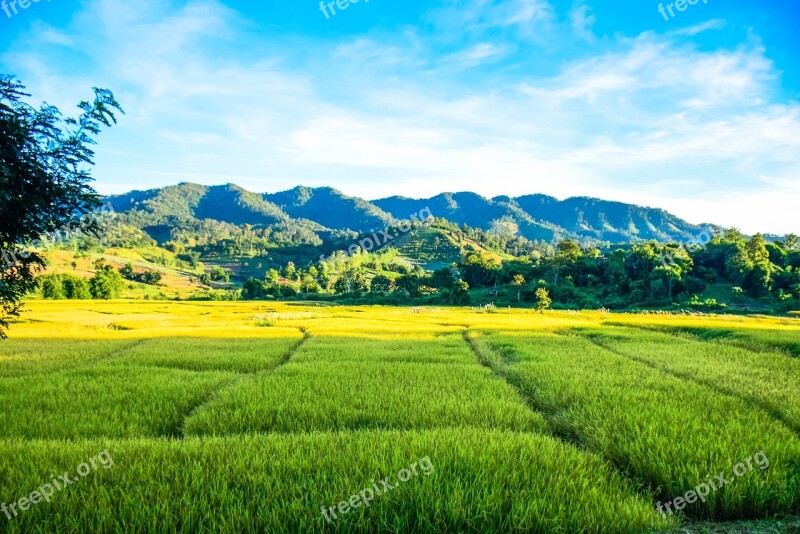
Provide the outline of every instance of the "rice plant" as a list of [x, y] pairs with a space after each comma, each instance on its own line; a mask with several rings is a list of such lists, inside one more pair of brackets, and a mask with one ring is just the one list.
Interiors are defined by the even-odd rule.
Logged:
[[531, 403], [545, 413], [547, 419], [565, 439], [573, 440], [605, 457], [619, 469], [656, 492], [660, 499], [675, 499], [720, 472], [728, 472], [746, 456], [764, 450], [771, 463], [770, 467], [712, 493], [705, 502], [699, 502], [686, 509], [686, 515], [719, 519], [760, 517], [779, 512], [797, 512], [800, 508], [800, 440], [793, 432], [762, 410], [736, 397], [722, 394], [701, 385], [672, 376], [599, 347], [584, 339], [547, 333], [509, 335], [493, 334], [474, 341], [489, 365], [515, 385]]

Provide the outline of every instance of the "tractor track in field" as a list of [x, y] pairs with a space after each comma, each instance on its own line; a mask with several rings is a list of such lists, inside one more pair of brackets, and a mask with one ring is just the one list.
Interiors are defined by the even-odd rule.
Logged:
[[89, 366], [94, 366], [118, 358], [128, 352], [135, 349], [151, 340], [147, 338], [142, 338], [130, 344], [105, 354], [92, 361]]
[[255, 377], [273, 372], [290, 362], [292, 357], [311, 337], [309, 333], [304, 327], [298, 328], [304, 336], [288, 350], [277, 362], [277, 363], [268, 369], [252, 373], [238, 373], [238, 376], [227, 382], [209, 394], [199, 402], [189, 409], [179, 425], [173, 435], [181, 439], [186, 438], [185, 429], [185, 424], [197, 411], [220, 395], [225, 390], [234, 387], [246, 379]]
[[762, 354], [764, 353], [778, 355], [789, 358], [800, 358], [800, 354], [785, 346], [772, 344], [765, 342], [757, 341], [755, 345], [751, 344], [744, 340], [738, 339], [725, 334], [715, 337], [705, 337], [698, 332], [690, 328], [676, 327], [658, 327], [620, 322], [610, 321], [604, 321], [603, 326], [607, 325], [614, 327], [638, 329], [648, 332], [656, 332], [672, 336], [680, 337], [684, 336], [688, 339], [698, 342], [710, 344], [719, 343], [733, 348], [737, 348], [755, 354]]
[[[586, 445], [577, 432], [559, 424], [559, 414], [543, 409], [531, 400], [514, 381], [505, 374], [502, 368], [504, 364], [502, 355], [488, 347], [488, 351], [493, 355], [497, 355], [501, 363], [492, 362], [470, 336], [470, 330], [466, 329], [462, 332], [464, 340], [471, 349], [481, 364], [491, 370], [494, 375], [502, 379], [514, 389], [528, 408], [543, 416], [548, 425], [552, 436], [566, 444], [599, 456], [605, 459], [615, 471], [637, 488], [641, 482], [641, 478], [610, 458], [602, 451]], [[588, 338], [593, 345], [629, 360], [680, 379], [695, 383], [717, 393], [735, 397], [746, 402], [751, 402], [789, 430], [797, 433], [799, 428], [790, 421], [786, 421], [786, 417], [752, 399], [744, 398], [734, 393], [693, 378], [684, 376], [659, 367], [650, 363], [618, 352]], [[645, 486], [655, 490], [656, 486], [648, 481], [644, 481]], [[646, 491], [642, 493], [638, 488], [637, 492], [646, 497], [650, 497], [650, 493]], [[577, 335], [557, 332], [559, 336]], [[680, 532], [696, 532], [691, 530], [680, 530]], [[728, 523], [717, 523], [724, 527]]]
[[582, 449], [586, 449], [578, 435], [570, 430], [556, 425], [550, 420], [557, 418], [557, 414], [546, 411], [529, 399], [529, 397], [523, 393], [522, 389], [512, 380], [497, 366], [491, 363], [486, 357], [483, 352], [470, 337], [470, 330], [466, 329], [461, 332], [465, 342], [471, 350], [476, 358], [479, 364], [485, 367], [491, 371], [493, 375], [502, 380], [511, 387], [517, 394], [522, 402], [528, 409], [541, 416], [546, 422], [552, 436], [568, 445]]
[[[630, 355], [605, 345], [600, 341], [588, 336], [577, 334], [581, 338], [586, 340], [598, 347], [633, 362], [682, 380], [690, 382], [709, 389], [719, 394], [733, 397], [753, 405], [790, 430], [800, 438], [800, 426], [780, 411], [778, 407], [769, 404], [758, 398], [742, 394], [732, 389], [722, 386], [711, 381], [695, 377], [687, 373], [671, 370], [642, 358]], [[558, 335], [568, 336], [573, 334], [558, 333]]]

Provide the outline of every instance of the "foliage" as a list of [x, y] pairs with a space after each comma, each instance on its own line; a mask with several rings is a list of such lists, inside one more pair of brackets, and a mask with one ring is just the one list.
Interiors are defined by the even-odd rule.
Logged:
[[212, 268], [210, 275], [210, 281], [222, 282], [226, 283], [230, 281], [230, 274], [222, 268], [218, 266]]
[[536, 304], [536, 308], [540, 313], [544, 313], [545, 310], [549, 309], [552, 303], [552, 299], [550, 298], [549, 293], [545, 288], [539, 288], [535, 290]]
[[122, 277], [128, 280], [150, 285], [158, 285], [162, 278], [162, 274], [160, 272], [152, 270], [146, 270], [142, 272], [137, 272], [132, 263], [128, 263], [119, 270]]
[[122, 277], [119, 272], [110, 265], [105, 265], [96, 271], [95, 275], [91, 280], [89, 284], [91, 293], [93, 298], [106, 300], [119, 298], [124, 285]]
[[68, 274], [50, 274], [37, 277], [36, 279], [39, 284], [43, 298], [55, 300], [64, 299], [73, 299], [80, 300], [92, 298], [89, 282], [87, 280]]
[[5, 338], [8, 318], [18, 315], [21, 297], [35, 288], [35, 273], [45, 266], [44, 257], [30, 248], [41, 244], [41, 236], [54, 234], [64, 227], [96, 234], [99, 229], [98, 222], [89, 215], [100, 206], [100, 198], [89, 186], [94, 153], [90, 148], [101, 129], [116, 122], [115, 111], [123, 112], [110, 91], [94, 88], [94, 102], [83, 101], [78, 106], [82, 113], [78, 118], [64, 118], [56, 107], [47, 104], [37, 109], [21, 100], [28, 95], [23, 85], [8, 76], [0, 76], [0, 212], [2, 216], [0, 227], [0, 338]]

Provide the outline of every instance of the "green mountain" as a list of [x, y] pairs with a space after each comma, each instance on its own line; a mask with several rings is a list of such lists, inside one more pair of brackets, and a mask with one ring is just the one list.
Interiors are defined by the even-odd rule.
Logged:
[[396, 216], [428, 207], [436, 217], [445, 218], [452, 222], [490, 231], [502, 223], [516, 227], [518, 234], [532, 240], [546, 240], [572, 238], [581, 240], [590, 239], [618, 244], [641, 240], [654, 240], [664, 242], [689, 242], [709, 225], [693, 225], [663, 210], [585, 197], [570, 198], [562, 201], [545, 195], [530, 195], [514, 198], [506, 196], [500, 196], [490, 199], [471, 193], [444, 193], [428, 199], [411, 199], [403, 197], [390, 197], [372, 202], [382, 209]]
[[231, 184], [220, 186], [205, 186], [187, 183], [182, 183], [177, 185], [145, 191], [135, 191], [122, 195], [108, 197], [106, 201], [118, 212], [125, 213], [136, 211], [148, 218], [151, 224], [162, 224], [170, 220], [178, 219], [197, 220], [210, 219], [236, 225], [269, 225], [289, 221], [291, 217], [258, 194], [249, 192], [238, 186]]
[[108, 197], [106, 201], [118, 212], [127, 215], [126, 222], [152, 234], [157, 231], [162, 238], [166, 231], [177, 226], [196, 229], [198, 222], [209, 220], [236, 226], [279, 227], [284, 230], [300, 226], [304, 232], [324, 237], [332, 232], [373, 232], [428, 209], [434, 217], [494, 233], [550, 242], [557, 239], [595, 240], [620, 244], [643, 240], [666, 242], [689, 242], [710, 226], [691, 224], [663, 210], [592, 198], [580, 197], [561, 200], [545, 195], [529, 195], [518, 197], [499, 196], [490, 199], [471, 192], [443, 193], [428, 199], [414, 199], [396, 196], [372, 201], [346, 195], [336, 189], [299, 187], [282, 192], [262, 194], [253, 193], [235, 185], [211, 186], [183, 183], [178, 185]]
[[335, 189], [327, 187], [311, 188], [300, 186], [287, 191], [271, 194], [264, 194], [263, 198], [277, 206], [291, 217], [312, 220], [327, 228], [333, 229], [362, 231], [377, 230], [395, 222], [392, 216], [385, 212], [375, 205], [363, 199], [348, 196]]

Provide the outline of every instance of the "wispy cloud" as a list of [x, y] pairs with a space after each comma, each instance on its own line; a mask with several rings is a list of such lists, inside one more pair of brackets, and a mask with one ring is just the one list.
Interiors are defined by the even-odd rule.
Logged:
[[479, 65], [487, 60], [495, 60], [504, 57], [508, 52], [508, 48], [490, 43], [478, 43], [466, 49], [446, 56], [442, 58], [442, 63], [449, 65], [463, 68], [472, 67]]
[[703, 23], [669, 32], [670, 35], [694, 36], [707, 31], [723, 29], [726, 25], [726, 21], [719, 19], [713, 19]]
[[35, 26], [0, 57], [37, 95], [68, 110], [96, 84], [114, 89], [128, 112], [121, 125], [104, 135], [98, 149], [97, 184], [105, 193], [190, 180], [206, 183], [237, 182], [254, 190], [274, 190], [298, 184], [337, 186], [352, 194], [373, 198], [390, 194], [423, 195], [466, 188], [489, 196], [541, 192], [557, 196], [590, 195], [665, 207], [689, 219], [741, 225], [750, 230], [786, 230], [766, 202], [799, 202], [795, 181], [800, 164], [800, 104], [776, 97], [781, 76], [757, 37], [734, 46], [698, 46], [692, 38], [724, 28], [722, 19], [663, 34], [648, 31], [632, 36], [596, 37], [600, 14], [584, 1], [561, 11], [541, 0], [449, 0], [428, 11], [418, 26], [403, 24], [322, 37], [275, 31], [267, 36], [238, 12], [214, 0], [173, 4], [144, 0], [135, 5], [116, 0], [88, 0], [68, 26]]
[[591, 9], [588, 5], [582, 4], [576, 4], [569, 13], [573, 31], [576, 37], [590, 43], [594, 42], [595, 38], [593, 31], [593, 27], [596, 21], [596, 17], [591, 13]]

